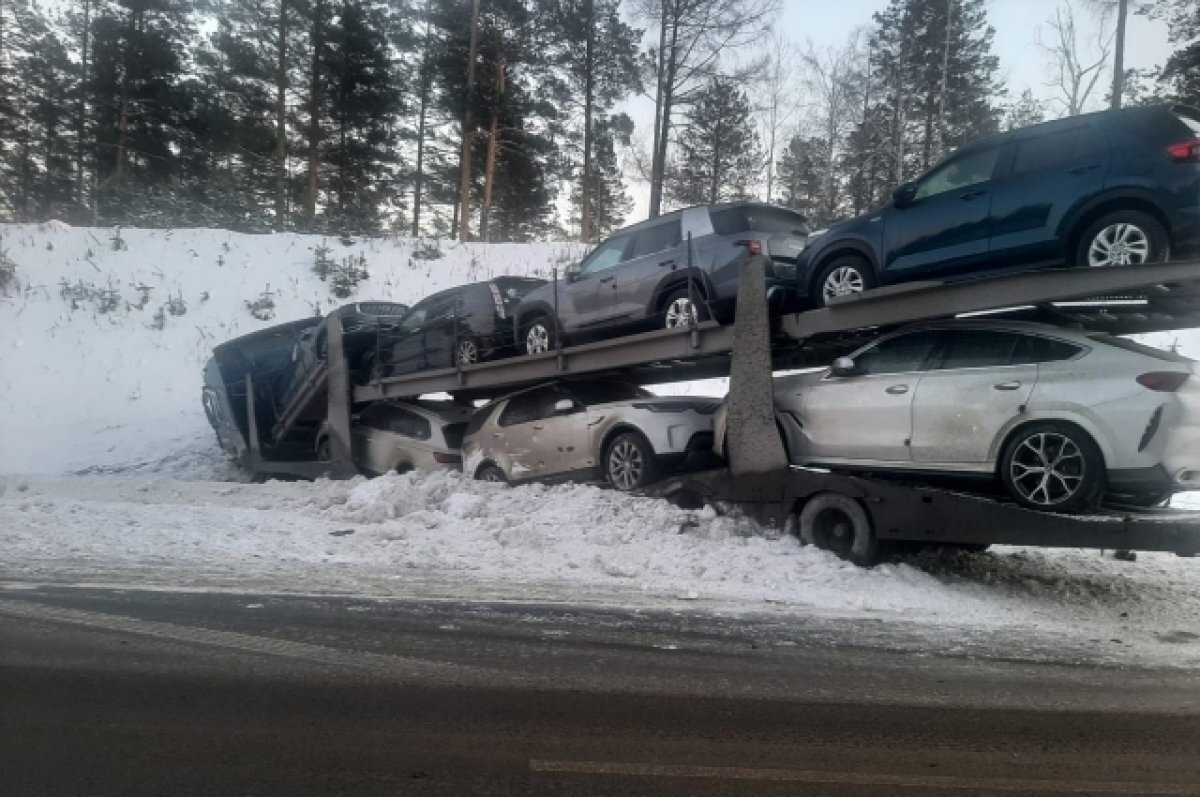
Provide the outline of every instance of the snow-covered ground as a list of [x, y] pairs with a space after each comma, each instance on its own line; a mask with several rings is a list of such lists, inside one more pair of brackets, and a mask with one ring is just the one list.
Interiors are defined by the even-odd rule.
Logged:
[[[1001, 549], [978, 555], [929, 555], [864, 571], [737, 517], [684, 510], [587, 486], [501, 488], [449, 474], [390, 476], [373, 480], [250, 483], [217, 449], [199, 402], [200, 372], [212, 346], [233, 336], [340, 304], [310, 270], [320, 237], [243, 235], [209, 230], [121, 231], [124, 248], [112, 248], [113, 232], [46, 225], [0, 227], [0, 247], [17, 266], [19, 285], [0, 298], [0, 579], [11, 589], [22, 583], [100, 583], [163, 588], [227, 589], [599, 603], [729, 613], [770, 613], [922, 624], [936, 650], [964, 652], [963, 640], [989, 634], [1017, 647], [992, 650], [1003, 655], [1025, 656], [1016, 638], [1098, 661], [1200, 666], [1200, 561], [1144, 554], [1131, 564], [1095, 552]], [[371, 276], [353, 297], [413, 302], [433, 290], [502, 273], [543, 274], [579, 253], [570, 245], [460, 245], [443, 241], [438, 260], [414, 258], [414, 240], [329, 241], [333, 259], [363, 255]], [[245, 306], [269, 287], [277, 307], [273, 321], [255, 320]], [[102, 296], [72, 300], [62, 288], [80, 284], [114, 291], [108, 309]], [[172, 296], [186, 303], [186, 314], [155, 316]], [[1200, 338], [1182, 336], [1183, 351], [1200, 356]]]

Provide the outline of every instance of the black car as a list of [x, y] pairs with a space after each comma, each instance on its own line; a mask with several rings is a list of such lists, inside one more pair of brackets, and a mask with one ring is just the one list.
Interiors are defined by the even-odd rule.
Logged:
[[369, 369], [371, 376], [383, 377], [423, 370], [468, 365], [513, 353], [512, 314], [522, 297], [530, 291], [545, 284], [545, 280], [519, 277], [498, 277], [491, 280], [448, 289], [421, 300], [394, 325], [381, 332], [378, 352]]
[[[380, 330], [400, 321], [411, 310], [407, 304], [382, 301], [371, 301], [348, 304], [333, 311], [341, 320], [343, 332], [343, 344], [351, 374], [356, 377], [362, 374], [367, 357], [373, 352]], [[317, 368], [327, 357], [327, 325], [319, 324], [307, 328], [293, 347], [291, 356], [292, 366], [286, 387], [277, 398], [281, 410], [289, 404], [308, 382]]]
[[1067, 118], [1016, 130], [964, 147], [920, 177], [895, 189], [893, 205], [830, 228], [812, 242], [798, 261], [799, 288], [815, 304], [884, 284], [924, 279], [945, 279], [1007, 269], [1022, 270], [1048, 265], [1092, 266], [1137, 265], [1195, 249], [1200, 236], [1200, 110], [1181, 106], [1154, 106], [1113, 110]]
[[795, 304], [796, 259], [807, 244], [808, 227], [804, 217], [793, 210], [755, 202], [689, 207], [619, 230], [601, 243], [579, 264], [567, 270], [563, 279], [527, 294], [517, 310], [518, 345], [530, 355], [546, 351], [558, 341], [573, 343], [656, 328], [669, 328], [712, 317], [723, 322], [733, 317], [741, 265], [752, 255], [765, 254], [771, 259], [766, 284], [773, 309], [786, 310]]

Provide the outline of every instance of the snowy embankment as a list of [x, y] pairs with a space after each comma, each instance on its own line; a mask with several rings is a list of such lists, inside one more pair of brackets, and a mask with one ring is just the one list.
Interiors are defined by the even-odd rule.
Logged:
[[[1200, 562], [1148, 554], [1133, 563], [1117, 562], [1096, 552], [1005, 549], [972, 556], [930, 556], [864, 571], [737, 517], [684, 510], [587, 486], [503, 488], [442, 474], [334, 482], [249, 484], [218, 450], [199, 403], [200, 371], [213, 345], [240, 334], [361, 298], [415, 301], [433, 290], [500, 274], [543, 274], [579, 253], [571, 245], [438, 245], [440, 258], [421, 259], [430, 242], [399, 240], [340, 241], [299, 235], [253, 236], [206, 230], [122, 231], [115, 247], [113, 231], [46, 225], [0, 227], [0, 247], [17, 269], [17, 283], [0, 300], [0, 581], [74, 583], [519, 600], [581, 601], [678, 609], [782, 613], [920, 623], [949, 651], [973, 635], [1047, 640], [1099, 660], [1200, 666]], [[323, 242], [334, 261], [362, 257], [370, 276], [349, 299], [335, 299], [310, 269]], [[269, 292], [275, 307], [273, 320], [255, 320], [245, 305]], [[1184, 352], [1200, 354], [1195, 335], [1183, 340]]]

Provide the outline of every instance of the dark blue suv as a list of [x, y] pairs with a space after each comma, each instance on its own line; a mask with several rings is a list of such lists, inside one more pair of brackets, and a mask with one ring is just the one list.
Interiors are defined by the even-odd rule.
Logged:
[[952, 279], [981, 273], [1064, 265], [1079, 266], [1138, 265], [1195, 249], [1200, 237], [1200, 110], [1181, 106], [1153, 106], [1105, 111], [1030, 126], [965, 146], [917, 179], [896, 188], [891, 206], [836, 225], [813, 240], [798, 260], [799, 289], [818, 307], [835, 297], [886, 284], [925, 279]]

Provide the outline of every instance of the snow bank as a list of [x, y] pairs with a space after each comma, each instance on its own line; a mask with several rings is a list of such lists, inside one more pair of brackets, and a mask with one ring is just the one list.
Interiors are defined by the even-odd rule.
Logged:
[[[73, 228], [57, 222], [43, 225], [0, 225], [0, 248], [16, 264], [18, 285], [0, 296], [0, 472], [48, 473], [170, 459], [212, 437], [199, 402], [202, 369], [214, 345], [265, 326], [328, 311], [341, 304], [360, 299], [396, 300], [410, 304], [435, 290], [505, 274], [544, 276], [582, 253], [574, 244], [464, 244], [407, 239], [364, 239], [351, 241], [303, 235], [247, 235], [218, 230], [124, 230]], [[348, 299], [336, 299], [312, 270], [318, 246], [328, 246], [333, 262], [362, 257], [369, 275]], [[274, 319], [257, 320], [245, 304], [266, 295], [274, 302]], [[430, 247], [441, 251], [436, 259], [421, 258]]]
[[1116, 661], [1152, 656], [1157, 663], [1200, 666], [1200, 584], [1194, 561], [1144, 554], [1134, 563], [1118, 562], [1097, 552], [1009, 550], [973, 555], [930, 555], [865, 571], [736, 516], [678, 510], [665, 503], [587, 486], [506, 486], [472, 481], [450, 472], [340, 482], [243, 484], [188, 481], [145, 474], [69, 477], [10, 477], [0, 481], [0, 528], [6, 529], [0, 580], [102, 583], [129, 585], [469, 599], [542, 600], [832, 617], [872, 618], [895, 623], [918, 623], [931, 630], [940, 650], [957, 651], [967, 636], [992, 633], [1053, 640], [1055, 649], [1083, 648]]

